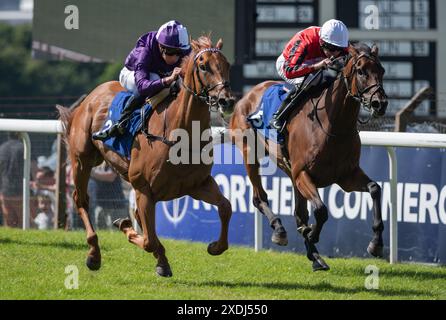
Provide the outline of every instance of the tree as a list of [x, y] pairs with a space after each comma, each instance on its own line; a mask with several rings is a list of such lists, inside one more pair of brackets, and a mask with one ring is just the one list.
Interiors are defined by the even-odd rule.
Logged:
[[99, 84], [106, 81], [117, 79], [121, 65], [106, 63], [81, 63], [65, 61], [46, 61], [33, 59], [31, 55], [32, 33], [31, 25], [23, 25], [15, 26], [0, 24], [0, 116], [7, 117], [10, 113], [21, 114], [23, 118], [55, 118], [56, 114], [54, 106], [58, 103], [67, 105], [76, 100], [79, 96], [92, 90]]

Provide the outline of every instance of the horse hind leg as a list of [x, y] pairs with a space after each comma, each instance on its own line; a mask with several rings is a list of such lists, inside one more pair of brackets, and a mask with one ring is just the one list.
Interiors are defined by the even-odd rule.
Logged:
[[[236, 143], [242, 151], [246, 170], [253, 187], [253, 205], [265, 216], [266, 216], [273, 231], [271, 241], [276, 244], [282, 246], [286, 246], [288, 243], [287, 232], [283, 226], [280, 218], [274, 214], [269, 206], [268, 197], [262, 185], [261, 178], [259, 172], [260, 165], [250, 146], [245, 142]], [[259, 145], [258, 141], [257, 145]]]
[[87, 267], [91, 270], [98, 270], [101, 265], [101, 254], [97, 235], [92, 224], [88, 213], [89, 199], [87, 191], [88, 183], [92, 167], [87, 161], [82, 161], [79, 157], [72, 162], [73, 167], [72, 170], [75, 189], [73, 193], [73, 199], [78, 211], [78, 213], [85, 227], [87, 234], [87, 242], [89, 246], [89, 250], [86, 262]]

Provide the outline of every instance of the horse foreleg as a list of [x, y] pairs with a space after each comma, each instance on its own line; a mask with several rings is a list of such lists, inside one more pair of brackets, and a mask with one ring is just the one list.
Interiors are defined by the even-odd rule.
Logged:
[[295, 206], [294, 215], [296, 221], [297, 229], [297, 231], [306, 239], [306, 235], [312, 230], [308, 226], [309, 215], [307, 207], [307, 201], [295, 186], [294, 187]]
[[344, 191], [349, 192], [356, 191], [365, 192], [369, 192], [373, 200], [373, 228], [374, 236], [368, 246], [367, 251], [372, 255], [376, 257], [383, 257], [383, 241], [382, 234], [384, 229], [384, 225], [382, 220], [381, 205], [381, 187], [376, 182], [371, 180], [363, 171], [361, 168], [357, 167], [352, 173], [351, 175], [345, 177], [340, 181], [338, 183]]
[[319, 241], [319, 237], [324, 224], [328, 218], [328, 212], [327, 208], [321, 199], [317, 189], [310, 176], [305, 171], [301, 171], [298, 176], [296, 180], [296, 187], [305, 199], [309, 200], [314, 208], [314, 212], [316, 223], [311, 228], [312, 230], [307, 234], [307, 238], [310, 243], [315, 244]]
[[135, 231], [130, 220], [131, 219], [123, 219], [119, 224], [119, 229], [126, 235], [129, 242], [134, 244], [144, 250], [152, 253], [157, 260], [156, 273], [161, 276], [168, 277], [172, 276], [172, 272], [165, 253], [165, 249], [157, 237], [155, 225], [155, 200], [154, 202], [147, 187], [142, 190], [135, 189], [136, 193], [137, 210], [135, 211], [138, 223], [143, 230], [143, 234], [142, 236]]
[[328, 264], [323, 260], [318, 251], [314, 243], [311, 243], [308, 239], [308, 235], [312, 229], [308, 225], [309, 215], [307, 207], [307, 200], [300, 192], [296, 187], [294, 187], [296, 207], [295, 205], [295, 216], [297, 227], [298, 232], [303, 236], [306, 249], [307, 253], [307, 258], [313, 262], [312, 269], [313, 267], [313, 271], [317, 271], [321, 270], [324, 271], [329, 270]]
[[219, 255], [228, 249], [228, 232], [230, 219], [232, 215], [232, 208], [229, 200], [224, 197], [219, 188], [217, 184], [212, 176], [208, 176], [204, 183], [198, 188], [189, 194], [192, 197], [197, 200], [201, 200], [213, 205], [216, 205], [218, 208], [219, 217], [221, 222], [221, 229], [218, 241], [210, 243], [207, 250], [209, 254], [214, 255]]

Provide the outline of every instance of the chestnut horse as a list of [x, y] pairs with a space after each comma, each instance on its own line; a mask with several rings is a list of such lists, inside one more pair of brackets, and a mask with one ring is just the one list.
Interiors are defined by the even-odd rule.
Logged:
[[[350, 45], [347, 60], [342, 71], [336, 81], [319, 95], [306, 100], [294, 112], [290, 117], [286, 127], [287, 131], [283, 149], [270, 141], [261, 140], [267, 151], [280, 168], [290, 177], [293, 182], [296, 204], [294, 213], [299, 233], [303, 234], [307, 251], [307, 256], [313, 263], [313, 270], [329, 270], [328, 266], [320, 256], [315, 246], [318, 241], [323, 225], [328, 218], [327, 208], [320, 197], [317, 189], [336, 183], [347, 192], [357, 191], [370, 192], [373, 199], [374, 221], [373, 226], [374, 236], [368, 247], [368, 252], [374, 256], [382, 256], [383, 252], [381, 205], [381, 187], [368, 177], [359, 166], [361, 143], [357, 128], [358, 117], [361, 103], [368, 109], [373, 117], [383, 116], [387, 107], [387, 99], [382, 85], [384, 70], [378, 58], [378, 47], [371, 48], [364, 44]], [[254, 150], [241, 136], [246, 130], [253, 130], [245, 118], [255, 111], [266, 89], [279, 82], [267, 81], [257, 85], [237, 103], [230, 121], [230, 137], [242, 152], [248, 174], [254, 189], [254, 205], [268, 218], [273, 231], [272, 241], [280, 245], [287, 245], [287, 236], [279, 218], [269, 208], [267, 195], [261, 183], [258, 159], [248, 164], [247, 159], [255, 159]], [[307, 200], [311, 201], [316, 222], [309, 227], [308, 223], [309, 217], [307, 207]]]
[[[174, 141], [169, 140], [178, 128], [192, 137], [192, 124], [200, 130], [197, 134], [201, 137], [203, 132], [210, 129], [210, 107], [228, 108], [234, 101], [229, 85], [229, 63], [221, 51], [223, 43], [221, 38], [214, 48], [209, 37], [203, 36], [191, 42], [192, 52], [182, 63], [183, 88], [176, 99], [158, 105], [150, 119], [150, 134], [164, 139], [149, 139], [147, 134], [138, 133], [131, 148], [131, 161], [105, 148], [102, 141], [92, 141], [92, 133], [101, 129], [109, 107], [115, 95], [124, 89], [115, 81], [105, 83], [94, 89], [76, 109], [70, 110], [59, 107], [61, 119], [65, 125], [65, 131], [72, 167], [72, 174], [75, 187], [73, 198], [79, 214], [86, 228], [89, 250], [86, 263], [89, 269], [96, 270], [101, 267], [101, 254], [97, 236], [88, 214], [88, 203], [87, 186], [92, 168], [105, 160], [127, 181], [129, 181], [136, 192], [137, 208], [135, 216], [143, 232], [142, 236], [133, 229], [129, 219], [121, 219], [117, 226], [127, 237], [128, 241], [148, 252], [152, 252], [157, 261], [156, 273], [161, 276], [172, 276], [171, 269], [165, 254], [165, 249], [157, 237], [155, 225], [155, 204], [159, 201], [171, 200], [187, 195], [217, 206], [221, 224], [220, 238], [207, 247], [210, 255], [221, 255], [228, 247], [228, 226], [232, 213], [231, 204], [222, 194], [211, 174], [212, 160], [208, 163], [191, 164], [182, 162], [176, 165], [172, 164], [169, 154]], [[202, 141], [198, 143], [200, 150], [185, 150], [200, 152], [206, 144]]]

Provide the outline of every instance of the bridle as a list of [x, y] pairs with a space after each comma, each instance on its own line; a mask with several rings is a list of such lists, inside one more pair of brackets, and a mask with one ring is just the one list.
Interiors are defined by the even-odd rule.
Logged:
[[[349, 76], [344, 76], [343, 74], [343, 78], [348, 91], [347, 96], [350, 96], [358, 102], [363, 106], [370, 111], [373, 98], [379, 91], [387, 98], [382, 82], [378, 82], [374, 84], [370, 85], [363, 89], [358, 88], [358, 92], [355, 94], [352, 93], [351, 88], [349, 84], [349, 81], [358, 70], [357, 65], [360, 59], [365, 58], [369, 59], [377, 63], [377, 59], [371, 56], [366, 53], [361, 53], [355, 60], [353, 64], [353, 69]], [[372, 90], [373, 90], [368, 100], [363, 95]], [[347, 59], [346, 64], [353, 57], [351, 56]]]
[[[193, 81], [194, 85], [193, 89], [189, 87], [182, 80], [182, 86], [191, 94], [196, 98], [204, 102], [212, 110], [216, 111], [218, 108], [218, 102], [221, 92], [226, 88], [230, 87], [229, 81], [222, 81], [214, 84], [208, 85], [204, 84], [201, 75], [200, 77], [200, 72], [204, 74], [206, 80], [206, 71], [201, 69], [197, 67], [197, 61], [200, 56], [206, 52], [217, 53], [223, 54], [220, 49], [216, 48], [205, 48], [200, 51], [194, 56], [193, 60], [194, 66], [194, 70], [193, 77], [197, 79], [201, 87], [201, 91], [197, 92], [196, 82]], [[211, 97], [209, 93], [219, 87], [221, 87], [216, 97]]]
[[[377, 63], [377, 59], [371, 56], [366, 53], [362, 53], [357, 56], [353, 64], [351, 73], [346, 77], [342, 71], [338, 77], [343, 78], [345, 85], [347, 89], [347, 97], [349, 96], [359, 103], [370, 113], [370, 117], [365, 122], [358, 118], [358, 122], [364, 125], [368, 123], [373, 115], [370, 111], [371, 111], [371, 107], [373, 96], [380, 92], [387, 98], [384, 88], [382, 83], [378, 82], [367, 87], [363, 89], [358, 89], [358, 92], [356, 94], [352, 94], [351, 87], [349, 84], [349, 79], [351, 82], [351, 79], [358, 70], [357, 65], [360, 59], [365, 58], [369, 59]], [[318, 111], [320, 110], [318, 107], [319, 102], [323, 95], [321, 94], [318, 101], [315, 104], [312, 98], [311, 100], [313, 107], [313, 112], [323, 131], [327, 136], [332, 137], [336, 137], [337, 135], [332, 134], [326, 131], [323, 126], [321, 121], [318, 116]], [[353, 56], [350, 53], [343, 64], [345, 67]], [[369, 99], [364, 98], [364, 94], [368, 92], [373, 89], [374, 89]], [[331, 60], [334, 62], [342, 59], [342, 56]]]
[[[205, 86], [200, 76], [200, 71], [205, 72], [198, 68], [196, 61], [204, 52], [218, 53], [222, 54], [218, 48], [207, 48], [198, 52], [195, 56], [193, 61], [194, 65], [194, 71], [193, 76], [197, 78], [200, 84], [201, 88], [200, 92], [197, 92], [195, 83], [197, 82], [193, 81], [194, 85], [193, 89], [189, 88], [182, 80], [181, 85], [190, 93], [196, 98], [204, 102], [209, 106], [209, 110], [212, 111], [213, 106], [218, 111], [218, 98], [224, 88], [229, 88], [229, 81], [222, 81], [209, 86]], [[164, 114], [164, 121], [163, 136], [158, 136], [150, 133], [148, 127], [143, 127], [142, 131], [145, 136], [151, 141], [160, 141], [170, 147], [174, 146], [179, 141], [172, 141], [167, 138], [167, 113], [165, 109]], [[208, 94], [213, 90], [220, 86], [222, 87], [218, 92], [217, 99], [214, 99]], [[144, 109], [142, 107], [142, 112]]]

